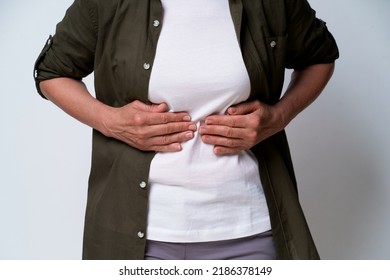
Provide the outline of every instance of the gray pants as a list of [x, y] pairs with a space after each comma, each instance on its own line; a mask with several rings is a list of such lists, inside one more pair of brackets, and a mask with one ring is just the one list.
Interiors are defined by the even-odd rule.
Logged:
[[164, 242], [148, 240], [145, 256], [145, 260], [269, 260], [276, 259], [276, 254], [272, 238], [272, 231], [268, 231], [263, 233], [243, 238], [228, 240], [208, 242], [184, 243], [178, 243]]

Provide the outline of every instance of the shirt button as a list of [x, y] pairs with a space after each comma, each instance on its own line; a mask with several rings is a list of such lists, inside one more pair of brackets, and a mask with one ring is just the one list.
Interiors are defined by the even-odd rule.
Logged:
[[158, 20], [154, 20], [153, 22], [153, 26], [156, 27], [158, 27], [160, 25], [160, 21]]
[[137, 234], [140, 239], [144, 238], [145, 235], [144, 232], [140, 231], [139, 230], [138, 234]]
[[271, 41], [270, 44], [270, 45], [272, 48], [276, 47], [277, 43], [275, 41]]
[[149, 70], [150, 68], [150, 64], [148, 63], [144, 63], [143, 67], [145, 70]]
[[139, 187], [143, 189], [146, 188], [147, 185], [146, 182], [142, 181], [143, 182], [140, 182], [139, 186], [141, 186]]

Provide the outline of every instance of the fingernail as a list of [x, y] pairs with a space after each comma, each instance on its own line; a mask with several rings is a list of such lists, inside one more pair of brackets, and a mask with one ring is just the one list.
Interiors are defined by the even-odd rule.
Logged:
[[189, 132], [185, 134], [185, 137], [188, 139], [192, 139], [194, 137], [194, 133], [193, 132]]
[[196, 131], [197, 127], [195, 124], [191, 124], [188, 128], [191, 130]]
[[183, 117], [183, 120], [186, 121], [190, 121], [191, 119], [192, 118], [188, 115], [187, 115]]
[[209, 119], [206, 119], [205, 122], [206, 125], [211, 125], [212, 123], [213, 122]]
[[182, 149], [182, 148], [181, 144], [177, 143], [176, 143], [172, 145], [174, 149], [174, 150], [179, 151], [183, 150]]
[[230, 114], [234, 114], [236, 112], [236, 108], [235, 107], [231, 107], [228, 109], [228, 113]]
[[202, 134], [206, 132], [206, 128], [202, 126], [201, 128], [200, 126], [199, 133], [201, 133]]

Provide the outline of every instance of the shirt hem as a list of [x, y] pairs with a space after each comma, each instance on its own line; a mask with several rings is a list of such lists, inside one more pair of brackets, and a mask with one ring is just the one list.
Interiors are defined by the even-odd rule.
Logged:
[[209, 230], [197, 231], [196, 230], [197, 234], [188, 234], [188, 232], [180, 231], [175, 231], [156, 229], [148, 229], [147, 238], [148, 240], [164, 242], [186, 243], [205, 242], [219, 241], [242, 238], [251, 236], [265, 232], [271, 230], [270, 220], [268, 218], [267, 220], [257, 224], [246, 227], [244, 230], [240, 230], [229, 228], [225, 228], [221, 230]]

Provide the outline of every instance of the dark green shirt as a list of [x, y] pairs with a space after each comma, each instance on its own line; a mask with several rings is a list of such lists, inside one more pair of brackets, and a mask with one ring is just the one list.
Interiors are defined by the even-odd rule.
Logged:
[[[148, 86], [161, 27], [164, 23], [162, 3], [158, 0], [76, 0], [68, 10], [63, 20], [57, 25], [56, 34], [49, 39], [36, 63], [34, 73], [38, 89], [40, 81], [60, 77], [81, 79], [94, 71], [96, 98], [109, 106], [119, 107], [135, 100], [148, 101]], [[231, 13], [243, 57], [251, 82], [250, 100], [257, 99], [268, 104], [275, 104], [280, 98], [283, 85], [285, 68], [299, 69], [313, 64], [333, 62], [338, 56], [338, 50], [334, 39], [328, 31], [324, 22], [318, 19], [306, 0], [229, 0]], [[150, 164], [155, 152], [142, 152], [113, 138], [109, 138], [94, 130], [93, 135], [92, 164], [90, 176], [84, 235], [83, 259], [143, 259], [146, 241], [148, 197], [149, 190], [148, 181]], [[283, 131], [251, 148], [259, 163], [259, 171], [269, 209], [275, 245], [279, 259], [315, 259], [319, 257], [299, 203], [296, 182], [286, 137]]]

